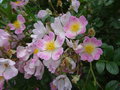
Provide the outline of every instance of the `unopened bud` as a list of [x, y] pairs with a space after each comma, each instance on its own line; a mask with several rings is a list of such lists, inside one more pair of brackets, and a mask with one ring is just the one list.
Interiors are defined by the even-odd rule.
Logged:
[[95, 32], [94, 28], [90, 28], [88, 31], [88, 35], [93, 37], [94, 35], [95, 37]]
[[57, 2], [57, 8], [58, 6], [62, 7], [62, 2], [63, 1], [59, 0]]
[[72, 81], [72, 82], [76, 84], [79, 80], [80, 79], [80, 75], [76, 75], [71, 77], [73, 78]]

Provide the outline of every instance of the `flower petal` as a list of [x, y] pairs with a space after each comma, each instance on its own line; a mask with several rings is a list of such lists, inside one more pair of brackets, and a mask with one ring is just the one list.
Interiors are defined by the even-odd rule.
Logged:
[[2, 76], [5, 69], [5, 66], [1, 64], [0, 67], [0, 76]]
[[60, 58], [60, 54], [61, 56], [63, 52], [63, 48], [59, 48], [55, 50], [52, 54], [52, 59], [54, 60], [58, 60]]
[[17, 18], [20, 22], [25, 23], [25, 19], [24, 18], [20, 13], [17, 17]]
[[85, 26], [89, 23], [88, 22], [84, 16], [80, 16], [79, 19], [79, 21], [83, 24], [81, 25]]
[[57, 47], [61, 47], [63, 45], [65, 38], [63, 38], [59, 36], [57, 36], [57, 38], [55, 42], [56, 42], [57, 46]]
[[8, 67], [3, 74], [4, 78], [7, 80], [8, 80], [14, 77], [18, 74], [18, 70], [13, 66], [9, 67]]
[[36, 55], [38, 55], [38, 57], [42, 58], [40, 59], [49, 60], [51, 57], [51, 52], [43, 51], [44, 52], [40, 52]]

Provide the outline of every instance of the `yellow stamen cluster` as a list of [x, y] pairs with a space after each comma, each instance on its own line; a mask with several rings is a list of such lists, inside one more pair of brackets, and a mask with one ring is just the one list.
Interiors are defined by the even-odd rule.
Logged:
[[34, 49], [34, 54], [37, 54], [39, 51], [39, 49]]
[[73, 23], [70, 28], [71, 28], [72, 33], [73, 32], [77, 32], [81, 27], [82, 26], [78, 23]]
[[85, 45], [84, 48], [86, 53], [91, 54], [94, 52], [95, 48], [95, 46], [91, 44], [87, 44], [89, 45]]
[[21, 1], [17, 1], [14, 3], [19, 4], [21, 3]]
[[21, 24], [17, 19], [13, 24], [15, 28], [20, 28]]
[[51, 51], [55, 50], [55, 42], [53, 41], [49, 41], [51, 42], [47, 42], [46, 45], [46, 50]]

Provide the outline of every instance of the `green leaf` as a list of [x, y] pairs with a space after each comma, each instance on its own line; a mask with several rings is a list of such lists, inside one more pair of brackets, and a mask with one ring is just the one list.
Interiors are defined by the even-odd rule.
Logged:
[[105, 6], [107, 6], [111, 5], [114, 1], [115, 0], [105, 0]]
[[98, 73], [102, 73], [104, 71], [105, 67], [105, 63], [100, 61], [99, 60], [96, 64], [96, 68], [98, 72]]
[[104, 44], [103, 43], [102, 48], [103, 48], [105, 57], [109, 60], [113, 60], [114, 52], [114, 47], [110, 45]]
[[108, 82], [105, 88], [105, 90], [119, 90], [117, 89], [118, 87], [119, 82], [115, 80], [111, 80], [113, 81]]
[[115, 49], [114, 60], [115, 61], [120, 61], [120, 49], [119, 47], [116, 51]]
[[106, 63], [106, 68], [108, 72], [114, 75], [117, 75], [119, 73], [119, 69], [117, 64], [114, 62], [110, 62]]
[[120, 48], [116, 49], [118, 50], [115, 50], [114, 58], [113, 59], [117, 64], [118, 65], [120, 66]]

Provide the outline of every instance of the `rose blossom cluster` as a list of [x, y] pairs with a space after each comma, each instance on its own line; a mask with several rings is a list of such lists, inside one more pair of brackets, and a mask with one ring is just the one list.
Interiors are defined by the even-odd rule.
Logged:
[[[74, 16], [69, 12], [62, 14], [59, 15], [54, 18], [54, 22], [44, 23], [40, 20], [43, 18], [47, 15], [51, 15], [53, 13], [49, 13], [48, 10], [40, 10], [37, 15], [37, 18], [41, 19], [39, 20], [34, 24], [34, 28], [31, 33], [30, 31], [30, 37], [32, 40], [31, 42], [23, 44], [18, 41], [22, 40], [25, 36], [25, 30], [27, 26], [25, 25], [26, 21], [22, 14], [17, 15], [17, 19], [13, 22], [10, 22], [8, 25], [10, 31], [9, 32], [4, 29], [0, 29], [0, 57], [4, 56], [4, 58], [0, 58], [0, 87], [3, 88], [4, 81], [7, 80], [11, 79], [17, 75], [19, 70], [19, 72], [24, 74], [24, 78], [27, 79], [31, 78], [32, 76], [36, 77], [37, 80], [41, 80], [44, 74], [45, 68], [47, 68], [49, 72], [58, 76], [50, 83], [51, 90], [70, 90], [72, 89], [72, 85], [69, 79], [66, 74], [68, 73], [72, 75], [75, 71], [77, 66], [77, 62], [80, 61], [86, 61], [91, 62], [95, 60], [99, 60], [100, 56], [103, 52], [101, 48], [100, 47], [102, 44], [101, 40], [99, 40], [94, 37], [89, 37], [89, 35], [86, 35], [86, 27], [88, 23], [86, 17], [82, 15], [83, 16], [78, 17]], [[11, 2], [12, 8], [16, 9], [19, 7], [23, 7], [29, 1], [25, 0], [19, 0], [15, 2]], [[78, 9], [80, 5], [80, 2], [76, 0], [72, 0], [70, 8], [71, 8], [76, 12], [78, 12]], [[71, 48], [73, 53], [79, 57], [78, 61], [74, 60], [68, 53]], [[13, 60], [12, 57], [6, 55], [8, 52], [11, 56], [12, 54], [16, 55], [17, 60]], [[75, 37], [82, 35], [83, 35], [82, 42]], [[12, 51], [15, 50], [15, 53]], [[9, 59], [5, 59], [8, 58], [9, 57]], [[65, 74], [62, 73], [64, 72]]]

